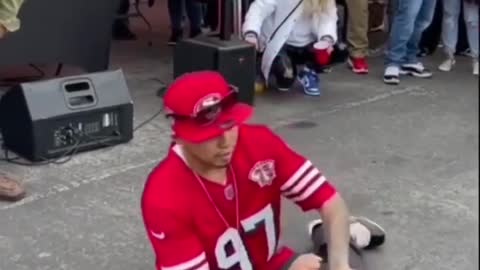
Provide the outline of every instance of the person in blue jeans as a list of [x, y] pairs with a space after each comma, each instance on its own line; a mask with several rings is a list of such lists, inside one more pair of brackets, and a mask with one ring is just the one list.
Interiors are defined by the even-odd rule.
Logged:
[[388, 84], [400, 84], [400, 75], [410, 75], [422, 78], [428, 78], [432, 77], [432, 73], [418, 60], [417, 55], [422, 34], [432, 21], [437, 0], [397, 0], [393, 18], [387, 52], [386, 53], [384, 78], [384, 82]]
[[[461, 12], [462, 4], [461, 0], [443, 0], [443, 11], [442, 32], [441, 36], [444, 47], [444, 51], [446, 58], [444, 62], [439, 66], [439, 70], [447, 72], [452, 70], [456, 62], [455, 57], [455, 53], [458, 39], [459, 21], [459, 17]], [[478, 9], [480, 0], [463, 0], [463, 13], [466, 26], [467, 37], [472, 59], [472, 70], [474, 75], [479, 75], [479, 13]]]
[[197, 0], [168, 0], [168, 9], [170, 18], [171, 28], [171, 34], [170, 38], [168, 42], [169, 45], [174, 45], [183, 38], [183, 29], [182, 24], [184, 16], [183, 10], [185, 9], [183, 7], [185, 3], [185, 8], [188, 19], [190, 23], [190, 38], [195, 37], [202, 33], [201, 29], [202, 19], [202, 8], [201, 3]]

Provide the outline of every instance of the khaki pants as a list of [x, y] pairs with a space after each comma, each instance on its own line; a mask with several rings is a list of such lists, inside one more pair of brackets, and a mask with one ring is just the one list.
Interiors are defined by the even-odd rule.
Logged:
[[348, 14], [347, 35], [347, 43], [348, 41], [350, 55], [353, 57], [363, 57], [367, 56], [368, 52], [369, 43], [368, 42], [368, 30], [369, 25], [368, 10], [368, 0], [346, 0]]

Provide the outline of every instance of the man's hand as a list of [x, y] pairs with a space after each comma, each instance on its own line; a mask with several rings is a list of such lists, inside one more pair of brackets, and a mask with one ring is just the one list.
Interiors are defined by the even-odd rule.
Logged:
[[313, 254], [309, 253], [311, 254], [305, 254], [301, 255], [294, 260], [292, 264], [289, 268], [289, 270], [319, 270], [321, 266], [322, 260], [322, 258]]
[[7, 33], [8, 32], [6, 28], [1, 24], [0, 25], [0, 39], [4, 37]]

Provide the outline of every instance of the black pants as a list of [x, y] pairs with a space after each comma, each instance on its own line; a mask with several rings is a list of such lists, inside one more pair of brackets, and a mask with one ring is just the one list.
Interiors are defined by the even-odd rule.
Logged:
[[[117, 15], [122, 16], [126, 16], [129, 10], [130, 6], [130, 0], [120, 0], [119, 2], [119, 6], [117, 9]], [[116, 19], [114, 22], [114, 31], [118, 30], [123, 27], [126, 27], [128, 24], [128, 18], [123, 18], [121, 19]]]
[[120, 5], [118, 9], [117, 10], [117, 14], [122, 15], [126, 15], [129, 10], [130, 4], [130, 0], [120, 0]]
[[296, 47], [289, 45], [285, 45], [280, 51], [274, 60], [272, 66], [270, 75], [275, 78], [278, 88], [289, 88], [293, 84], [298, 73], [297, 66], [299, 65], [303, 65], [320, 73], [321, 68], [316, 62], [312, 44], [302, 47]]
[[[312, 231], [313, 251], [314, 253], [322, 258], [324, 263], [322, 265], [321, 270], [328, 270], [328, 251], [327, 244], [324, 230], [323, 230], [322, 226], [318, 226]], [[349, 254], [349, 258], [350, 268], [357, 270], [366, 270], [366, 268], [363, 257], [360, 250], [352, 244], [350, 244]]]

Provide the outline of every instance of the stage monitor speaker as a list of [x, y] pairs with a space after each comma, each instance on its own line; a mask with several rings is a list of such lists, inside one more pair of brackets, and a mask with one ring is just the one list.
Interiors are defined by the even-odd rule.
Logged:
[[75, 154], [75, 153], [119, 144], [130, 141], [133, 137], [133, 104], [122, 70], [102, 72], [29, 83], [23, 83], [12, 88], [0, 99], [0, 126], [5, 147], [31, 161], [43, 161]]
[[175, 78], [185, 73], [202, 70], [214, 70], [220, 72], [226, 79], [230, 83], [239, 88], [239, 97], [241, 101], [252, 105], [254, 101], [254, 88], [256, 72], [256, 52], [254, 46], [236, 38], [228, 40], [223, 40], [217, 37], [206, 36], [202, 36], [192, 39], [188, 39], [181, 41], [175, 46], [174, 53], [174, 76]]

